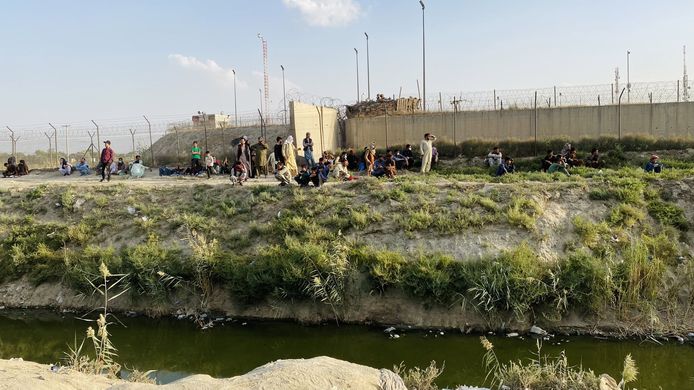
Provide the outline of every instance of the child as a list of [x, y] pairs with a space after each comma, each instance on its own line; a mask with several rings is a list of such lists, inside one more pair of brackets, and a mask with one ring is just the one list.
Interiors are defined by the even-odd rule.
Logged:
[[207, 177], [209, 180], [211, 177], [212, 172], [213, 174], [213, 169], [215, 161], [214, 157], [210, 154], [210, 151], [206, 151], [205, 154], [205, 158], [204, 160], [206, 169]]
[[243, 185], [243, 182], [247, 180], [247, 176], [248, 174], [247, 169], [245, 163], [244, 165], [241, 161], [237, 161], [232, 168], [232, 184], [236, 184]]

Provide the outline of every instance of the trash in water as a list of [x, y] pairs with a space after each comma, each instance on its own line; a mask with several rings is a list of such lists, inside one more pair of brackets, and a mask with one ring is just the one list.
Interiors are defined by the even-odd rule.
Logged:
[[396, 330], [396, 328], [394, 327], [389, 327], [384, 330], [385, 333], [390, 333]]

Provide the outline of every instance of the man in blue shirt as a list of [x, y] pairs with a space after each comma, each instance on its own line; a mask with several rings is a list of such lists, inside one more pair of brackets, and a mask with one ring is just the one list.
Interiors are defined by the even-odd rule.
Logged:
[[658, 161], [659, 157], [657, 155], [653, 154], [651, 156], [649, 161], [644, 168], [646, 172], [653, 173], [661, 173], [663, 165]]

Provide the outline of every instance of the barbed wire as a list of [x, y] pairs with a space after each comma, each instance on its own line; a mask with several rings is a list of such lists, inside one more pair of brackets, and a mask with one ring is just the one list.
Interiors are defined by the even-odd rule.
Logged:
[[[677, 81], [661, 81], [657, 82], [634, 82], [628, 89], [626, 84], [607, 84], [572, 86], [559, 86], [531, 89], [494, 90], [450, 93], [452, 92], [427, 94], [427, 111], [453, 111], [457, 103], [457, 111], [477, 111], [507, 109], [526, 109], [535, 107], [535, 95], [537, 91], [537, 107], [567, 107], [609, 105], [617, 104], [621, 90], [625, 90], [620, 103], [625, 104], [663, 103], [683, 101], [683, 85]], [[419, 97], [417, 93], [401, 93], [400, 97]]]

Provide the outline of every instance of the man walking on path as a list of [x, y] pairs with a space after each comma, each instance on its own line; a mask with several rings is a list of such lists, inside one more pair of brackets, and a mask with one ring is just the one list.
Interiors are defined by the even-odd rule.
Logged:
[[102, 182], [105, 180], [110, 181], [111, 175], [111, 171], [110, 167], [113, 161], [115, 153], [111, 147], [111, 143], [109, 139], [104, 142], [104, 147], [102, 150], [100, 160], [100, 166], [102, 179], [99, 181]]
[[426, 173], [430, 171], [431, 167], [433, 146], [432, 143], [436, 138], [435, 136], [428, 133], [425, 133], [423, 139], [420, 144], [420, 150], [422, 157], [421, 173]]
[[315, 164], [315, 161], [313, 157], [313, 141], [311, 138], [311, 134], [307, 131], [306, 136], [306, 137], [303, 141], [303, 145], [304, 155], [308, 168], [312, 168]]

